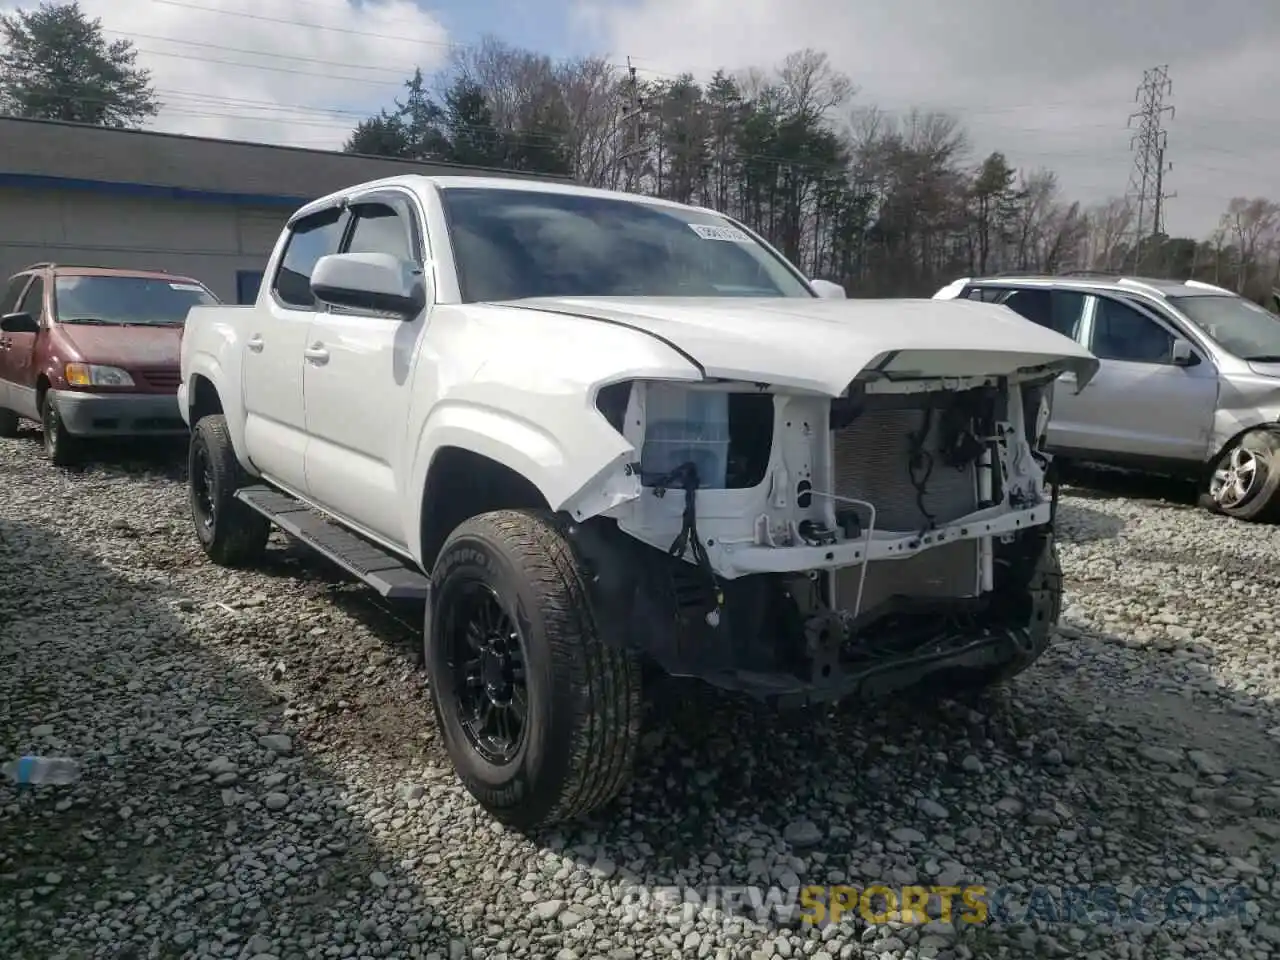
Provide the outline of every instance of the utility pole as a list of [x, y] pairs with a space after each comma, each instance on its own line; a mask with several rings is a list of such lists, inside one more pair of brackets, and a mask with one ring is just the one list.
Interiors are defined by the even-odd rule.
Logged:
[[1166, 170], [1164, 155], [1167, 144], [1167, 134], [1162, 127], [1165, 115], [1174, 116], [1174, 106], [1164, 104], [1164, 97], [1173, 91], [1167, 65], [1145, 69], [1142, 82], [1136, 90], [1135, 100], [1141, 108], [1129, 117], [1127, 126], [1138, 126], [1130, 142], [1135, 157], [1129, 184], [1129, 195], [1137, 198], [1137, 215], [1134, 230], [1133, 269], [1137, 272], [1141, 259], [1142, 242], [1147, 236], [1147, 209], [1149, 202], [1154, 213], [1150, 237], [1160, 230], [1163, 201], [1171, 196], [1163, 194], [1163, 175]]
[[619, 161], [626, 164], [626, 175], [625, 190], [632, 193], [636, 190], [640, 163], [644, 149], [642, 138], [642, 120], [644, 108], [639, 92], [637, 72], [628, 56], [627, 60], [629, 101], [627, 110], [623, 113], [621, 120], [627, 131], [628, 146], [619, 157]]

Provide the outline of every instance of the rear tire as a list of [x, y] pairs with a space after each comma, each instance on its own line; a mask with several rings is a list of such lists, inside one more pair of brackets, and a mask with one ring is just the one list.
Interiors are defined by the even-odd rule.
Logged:
[[54, 466], [67, 467], [76, 464], [80, 458], [82, 440], [67, 432], [51, 392], [45, 392], [41, 404], [41, 420], [43, 436], [43, 449], [47, 458]]
[[268, 520], [235, 497], [236, 491], [245, 485], [247, 478], [236, 457], [224, 416], [214, 415], [201, 418], [192, 432], [188, 457], [189, 501], [197, 536], [206, 555], [216, 564], [229, 567], [245, 566], [260, 558], [265, 549], [271, 528]]
[[584, 815], [614, 799], [628, 783], [640, 734], [642, 669], [633, 654], [605, 643], [588, 598], [580, 566], [555, 516], [543, 512], [499, 511], [468, 519], [449, 536], [433, 568], [424, 655], [438, 728], [460, 779], [475, 799], [499, 821], [524, 831]]
[[18, 434], [18, 427], [20, 419], [18, 415], [12, 411], [5, 409], [0, 409], [0, 438], [15, 438]]
[[1252, 522], [1268, 522], [1280, 519], [1280, 435], [1266, 427], [1247, 433], [1223, 452], [1211, 468], [1199, 499], [1200, 505], [1210, 512]]

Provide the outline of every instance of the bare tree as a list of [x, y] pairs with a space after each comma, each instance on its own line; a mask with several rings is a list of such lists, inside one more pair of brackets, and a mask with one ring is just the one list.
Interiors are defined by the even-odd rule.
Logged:
[[1280, 230], [1280, 205], [1263, 198], [1253, 198], [1235, 197], [1229, 203], [1222, 224], [1226, 233], [1234, 243], [1237, 261], [1235, 284], [1236, 291], [1243, 294], [1251, 281], [1261, 268], [1260, 257], [1271, 252]]
[[1088, 211], [1087, 261], [1090, 268], [1105, 270], [1117, 270], [1123, 260], [1127, 237], [1131, 234], [1135, 215], [1134, 207], [1126, 197], [1112, 197]]

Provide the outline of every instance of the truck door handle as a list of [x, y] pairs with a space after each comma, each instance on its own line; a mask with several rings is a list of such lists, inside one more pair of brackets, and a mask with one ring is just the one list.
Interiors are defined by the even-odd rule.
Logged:
[[320, 365], [327, 363], [330, 357], [329, 353], [322, 345], [318, 343], [304, 350], [304, 357], [315, 364]]
[[256, 353], [262, 352], [264, 346], [264, 342], [261, 335], [255, 334], [247, 341], [246, 345], [248, 349]]

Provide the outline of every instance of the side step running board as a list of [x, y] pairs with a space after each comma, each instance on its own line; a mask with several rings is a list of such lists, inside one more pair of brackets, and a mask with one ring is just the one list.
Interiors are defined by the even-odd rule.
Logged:
[[385, 598], [396, 600], [426, 600], [429, 592], [429, 579], [380, 546], [373, 544], [320, 515], [304, 504], [265, 485], [254, 485], [237, 490], [236, 497], [279, 527], [366, 583]]

